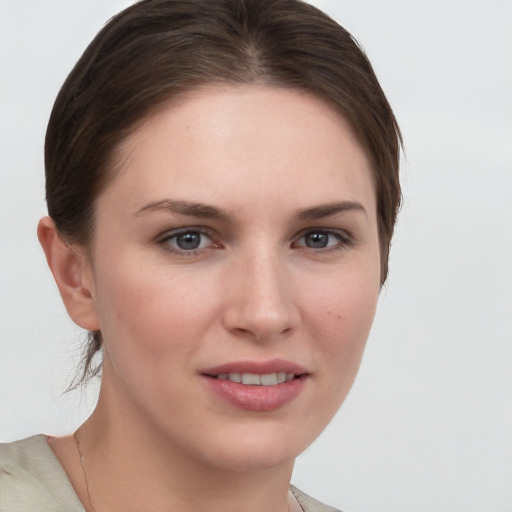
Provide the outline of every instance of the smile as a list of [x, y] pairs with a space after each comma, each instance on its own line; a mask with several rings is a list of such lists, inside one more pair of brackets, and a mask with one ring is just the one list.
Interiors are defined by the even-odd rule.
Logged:
[[265, 374], [247, 373], [226, 373], [218, 374], [215, 378], [222, 380], [227, 380], [236, 383], [240, 383], [245, 385], [266, 386], [271, 386], [284, 383], [292, 380], [297, 376], [293, 373], [289, 373], [282, 371], [281, 372], [277, 372]]
[[264, 362], [248, 361], [243, 361], [228, 363], [201, 372], [204, 384], [222, 402], [238, 409], [255, 412], [270, 412], [281, 408], [295, 401], [301, 394], [303, 390], [308, 384], [310, 373], [303, 367], [289, 361], [276, 359]]

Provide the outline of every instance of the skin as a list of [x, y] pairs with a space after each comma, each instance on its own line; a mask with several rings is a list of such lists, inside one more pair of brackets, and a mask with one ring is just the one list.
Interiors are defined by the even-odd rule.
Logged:
[[[95, 240], [90, 248], [67, 248], [49, 218], [42, 219], [38, 233], [70, 316], [81, 328], [101, 330], [104, 340], [104, 368], [98, 407], [79, 432], [95, 510], [163, 510], [167, 509], [284, 512], [294, 459], [320, 434], [346, 397], [356, 375], [375, 311], [380, 287], [379, 248], [375, 194], [369, 161], [343, 118], [321, 100], [300, 92], [260, 86], [211, 86], [196, 91], [157, 112], [128, 137], [118, 151], [119, 173], [97, 199]], [[300, 365], [308, 371], [300, 395], [276, 410], [261, 412], [241, 410], [212, 393], [201, 374], [204, 369], [234, 361], [266, 361], [280, 358]], [[65, 468], [82, 501], [90, 506], [74, 441], [67, 437], [50, 439], [50, 445]], [[163, 207], [162, 200], [199, 203], [223, 210], [222, 219], [195, 212]], [[184, 229], [201, 242], [195, 251], [182, 250], [175, 231]], [[319, 240], [327, 245], [308, 247]]]

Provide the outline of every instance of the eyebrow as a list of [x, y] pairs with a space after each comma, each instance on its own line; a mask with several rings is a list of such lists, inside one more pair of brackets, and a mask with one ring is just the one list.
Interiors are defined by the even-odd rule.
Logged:
[[341, 201], [337, 202], [328, 203], [301, 210], [297, 211], [297, 217], [301, 220], [313, 220], [340, 214], [351, 211], [360, 211], [366, 215], [366, 211], [361, 203], [350, 201]]
[[[179, 200], [165, 199], [148, 203], [134, 213], [135, 217], [147, 212], [162, 211], [188, 216], [204, 218], [211, 218], [224, 221], [228, 221], [232, 219], [232, 214], [224, 209], [201, 203]], [[296, 214], [299, 220], [313, 220], [344, 213], [350, 211], [362, 211], [366, 216], [366, 211], [361, 203], [350, 201], [340, 201], [319, 205], [304, 209], [298, 210]]]
[[147, 212], [158, 211], [166, 211], [172, 213], [176, 213], [181, 215], [205, 218], [212, 218], [227, 221], [231, 219], [232, 215], [225, 210], [212, 206], [200, 203], [178, 200], [173, 200], [165, 199], [163, 200], [151, 202], [145, 205], [134, 213], [135, 217]]

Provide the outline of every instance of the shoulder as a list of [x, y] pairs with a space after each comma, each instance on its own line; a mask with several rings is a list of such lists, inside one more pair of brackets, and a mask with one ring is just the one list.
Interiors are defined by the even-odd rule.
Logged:
[[37, 435], [26, 439], [10, 443], [0, 443], [0, 510], [3, 512], [37, 510], [43, 512], [56, 512], [64, 510], [68, 512], [83, 512], [83, 509], [62, 467], [50, 448], [44, 435]]
[[291, 485], [291, 490], [293, 494], [301, 506], [304, 512], [341, 512], [340, 510], [321, 503], [295, 487]]

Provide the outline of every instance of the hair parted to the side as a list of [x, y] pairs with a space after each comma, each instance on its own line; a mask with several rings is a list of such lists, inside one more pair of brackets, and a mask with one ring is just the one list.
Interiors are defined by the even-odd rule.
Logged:
[[[141, 0], [113, 17], [92, 41], [67, 78], [58, 95], [51, 114], [45, 142], [46, 196], [49, 214], [66, 241], [87, 247], [94, 242], [95, 200], [116, 174], [115, 151], [123, 140], [151, 113], [180, 94], [210, 83], [241, 84], [260, 84], [300, 90], [315, 95], [332, 105], [350, 124], [371, 162], [377, 198], [377, 211], [381, 257], [381, 284], [387, 279], [390, 244], [401, 198], [398, 172], [401, 137], [393, 112], [363, 51], [347, 31], [317, 8], [298, 0]], [[92, 333], [84, 356], [81, 376], [74, 384], [79, 385], [100, 372], [101, 364], [91, 367], [95, 355], [101, 348], [101, 332]]]

